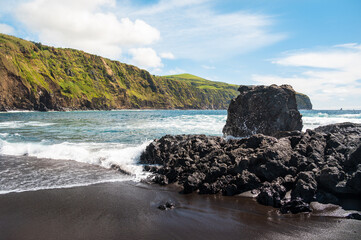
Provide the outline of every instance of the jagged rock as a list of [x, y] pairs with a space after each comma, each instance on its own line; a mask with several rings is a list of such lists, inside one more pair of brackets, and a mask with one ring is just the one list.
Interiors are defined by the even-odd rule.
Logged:
[[223, 133], [227, 136], [230, 135], [236, 137], [246, 137], [258, 133], [260, 133], [271, 136], [276, 136], [280, 132], [285, 131], [302, 130], [302, 124], [301, 115], [297, 109], [297, 105], [294, 91], [291, 86], [287, 85], [279, 86], [275, 85], [268, 86], [240, 86], [239, 90], [240, 94], [237, 98], [232, 100], [228, 109], [228, 115], [226, 124], [223, 129]]
[[360, 144], [355, 151], [351, 152], [349, 158], [349, 160], [345, 162], [345, 165], [348, 167], [352, 168], [357, 166], [361, 164], [361, 144]]
[[347, 185], [351, 188], [353, 192], [357, 192], [356, 193], [361, 195], [361, 165], [359, 169], [360, 170], [358, 170], [352, 174], [347, 183]]
[[361, 214], [359, 213], [352, 213], [350, 214], [345, 218], [350, 219], [361, 220]]
[[280, 212], [283, 214], [290, 213], [290, 212], [294, 214], [304, 212], [312, 212], [312, 210], [309, 204], [304, 202], [299, 198], [297, 198], [283, 204], [280, 209]]
[[243, 170], [241, 174], [237, 174], [236, 183], [238, 192], [240, 193], [243, 192], [258, 188], [259, 187], [261, 182], [259, 178], [254, 174], [246, 170]]
[[300, 93], [296, 93], [296, 100], [298, 109], [305, 109], [309, 110], [312, 109], [312, 104], [309, 97], [307, 95]]
[[131, 175], [131, 173], [130, 172], [123, 169], [118, 165], [114, 164], [113, 163], [110, 167], [110, 168], [118, 171], [122, 173], [123, 174], [127, 175]]
[[[357, 157], [361, 141], [361, 125], [348, 123], [327, 126], [304, 132], [291, 132], [278, 139], [274, 137], [257, 134], [247, 138], [226, 140], [220, 137], [208, 137], [204, 135], [181, 135], [173, 136], [167, 135], [151, 143], [140, 157], [140, 162], [145, 165], [144, 170], [155, 173], [153, 181], [163, 185], [171, 183], [176, 183], [183, 186], [184, 193], [197, 192], [201, 194], [216, 194], [233, 195], [252, 190], [259, 193], [257, 199], [260, 203], [277, 207], [283, 206], [282, 212], [293, 212], [306, 211], [310, 209], [307, 203], [316, 200], [325, 203], [337, 203], [339, 198], [350, 195], [361, 196], [361, 166], [360, 161]], [[286, 191], [291, 191], [291, 201], [285, 198]]]
[[334, 193], [347, 193], [351, 191], [351, 190], [347, 188], [346, 183], [346, 174], [337, 167], [330, 167], [326, 165], [321, 171], [321, 173], [319, 179], [320, 186]]
[[317, 183], [315, 179], [314, 178], [314, 174], [315, 173], [307, 171], [309, 172], [300, 172], [297, 176], [297, 181], [295, 187], [291, 193], [291, 199], [295, 199], [299, 198], [308, 203], [309, 203], [315, 199], [315, 195], [317, 188]]
[[257, 197], [257, 201], [262, 204], [264, 205], [276, 207], [281, 207], [282, 204], [281, 201], [284, 197], [286, 193], [286, 188], [283, 186], [277, 183], [272, 183], [274, 184], [266, 184], [258, 190], [260, 191], [260, 192]]
[[168, 201], [164, 204], [160, 204], [158, 207], [158, 209], [163, 210], [169, 210], [174, 208], [175, 206], [175, 204], [171, 202]]
[[167, 177], [163, 175], [158, 174], [154, 177], [153, 181], [158, 184], [163, 185], [167, 185], [169, 183]]
[[198, 172], [194, 172], [192, 175], [188, 176], [186, 181], [185, 181], [183, 186], [184, 188], [184, 193], [190, 193], [193, 191], [198, 189], [199, 187], [199, 186], [205, 178], [206, 175], [203, 173]]

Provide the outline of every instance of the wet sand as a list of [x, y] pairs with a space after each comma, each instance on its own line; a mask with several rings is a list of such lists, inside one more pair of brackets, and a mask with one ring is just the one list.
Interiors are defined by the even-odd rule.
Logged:
[[[187, 195], [179, 194], [174, 187], [163, 187], [141, 183], [123, 182], [116, 183], [105, 183], [88, 186], [63, 189], [43, 190], [18, 193], [11, 193], [0, 195], [0, 239], [12, 240], [31, 239], [37, 240], [44, 239], [208, 239], [337, 239], [361, 239], [361, 221], [345, 219], [334, 217], [316, 216], [312, 214], [284, 215], [279, 215], [275, 209], [260, 205], [250, 198], [240, 197], [229, 197], [191, 194]], [[176, 208], [171, 210], [163, 211], [157, 208], [162, 202], [171, 201], [175, 203]]]

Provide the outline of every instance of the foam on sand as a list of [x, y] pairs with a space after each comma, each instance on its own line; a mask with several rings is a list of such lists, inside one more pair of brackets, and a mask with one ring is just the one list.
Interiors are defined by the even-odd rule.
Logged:
[[47, 141], [37, 142], [20, 142], [14, 143], [5, 141], [0, 139], [0, 154], [14, 156], [29, 156], [39, 158], [62, 160], [70, 160], [100, 166], [105, 168], [109, 168], [113, 165], [117, 165], [123, 170], [130, 173], [134, 178], [135, 180], [139, 180], [146, 176], [142, 170], [142, 166], [138, 165], [137, 162], [142, 152], [150, 142], [148, 141], [140, 145], [129, 145], [117, 143], [72, 143], [66, 142], [55, 144], [48, 144]]

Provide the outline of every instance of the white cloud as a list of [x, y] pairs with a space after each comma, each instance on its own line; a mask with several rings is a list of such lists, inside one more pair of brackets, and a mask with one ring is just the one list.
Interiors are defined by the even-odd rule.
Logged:
[[[24, 32], [28, 32], [31, 36], [38, 35], [38, 40], [45, 44], [60, 47], [71, 47], [114, 59], [125, 61], [128, 54], [130, 49], [151, 48], [156, 52], [153, 56], [152, 66], [163, 66], [155, 56], [165, 59], [178, 59], [182, 58], [196, 60], [204, 60], [216, 62], [247, 52], [264, 47], [284, 39], [287, 35], [275, 32], [271, 29], [275, 24], [274, 18], [265, 14], [243, 11], [228, 13], [222, 13], [215, 8], [217, 2], [222, 4], [221, 0], [216, 1], [210, 0], [160, 0], [153, 3], [142, 4], [127, 0], [15, 0], [10, 4], [16, 6], [12, 8], [12, 13], [18, 21], [27, 27]], [[133, 63], [142, 61], [133, 58]], [[149, 66], [148, 62], [142, 66]]]
[[160, 57], [166, 59], [175, 59], [175, 56], [170, 52], [164, 52], [160, 54]]
[[34, 0], [21, 4], [16, 9], [16, 17], [32, 31], [39, 33], [39, 40], [46, 44], [64, 47], [70, 47], [112, 58], [119, 58], [123, 48], [127, 48], [152, 44], [160, 39], [160, 34], [158, 30], [145, 22], [139, 19], [132, 21], [128, 18], [118, 18], [111, 10], [116, 7], [116, 0], [54, 0], [50, 1], [46, 0]]
[[14, 29], [10, 26], [9, 25], [0, 23], [0, 33], [8, 34], [12, 34], [14, 33]]
[[267, 46], [280, 41], [286, 37], [286, 34], [272, 32], [271, 29], [275, 23], [273, 17], [261, 14], [242, 11], [230, 13], [220, 13], [212, 10], [214, 1], [204, 0], [170, 1], [162, 0], [155, 4], [141, 8], [128, 4], [121, 4], [125, 6], [119, 10], [121, 15], [127, 13], [132, 17], [144, 19], [153, 26], [160, 30], [162, 34], [162, 39], [153, 47], [159, 51], [170, 51], [179, 58], [184, 58], [198, 60], [211, 60], [219, 61], [229, 57], [237, 55]]
[[[132, 56], [131, 62], [136, 65], [142, 68], [148, 69], [151, 68], [158, 68], [163, 66], [161, 59], [157, 54], [152, 48], [134, 48], [129, 50], [129, 52]], [[159, 71], [159, 69], [156, 70]]]
[[188, 72], [180, 68], [174, 68], [176, 69], [172, 69], [168, 71], [167, 75], [173, 75], [180, 74]]
[[[355, 44], [342, 44], [322, 51], [304, 52], [297, 52], [271, 62], [286, 67], [287, 70], [298, 73], [288, 77], [267, 75], [254, 75], [252, 79], [258, 83], [269, 85], [274, 83], [277, 84], [290, 84], [298, 91], [308, 94], [315, 103], [316, 107], [324, 108], [333, 107], [344, 107], [345, 102], [351, 106], [356, 100], [361, 108], [361, 45]], [[343, 102], [339, 102], [341, 98]]]
[[215, 67], [214, 66], [202, 65], [202, 68], [209, 70], [215, 69]]
[[171, 11], [175, 9], [177, 9], [191, 6], [198, 5], [202, 3], [209, 2], [209, 0], [181, 0], [183, 1], [175, 0], [161, 0], [156, 4], [146, 8], [136, 10], [136, 14], [141, 15], [152, 15]]

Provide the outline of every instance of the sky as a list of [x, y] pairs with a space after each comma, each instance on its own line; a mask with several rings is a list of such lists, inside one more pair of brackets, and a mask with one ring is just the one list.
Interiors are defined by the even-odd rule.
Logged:
[[156, 75], [167, 75], [185, 73], [190, 73], [211, 80], [241, 85], [250, 85], [291, 84], [296, 91], [307, 94], [311, 99], [314, 109], [361, 109], [361, 0], [355, 0], [124, 0], [0, 0], [0, 32], [33, 41], [56, 47], [73, 48], [141, 67]]

